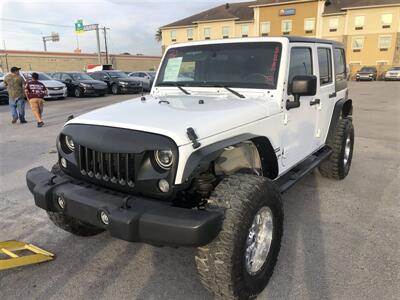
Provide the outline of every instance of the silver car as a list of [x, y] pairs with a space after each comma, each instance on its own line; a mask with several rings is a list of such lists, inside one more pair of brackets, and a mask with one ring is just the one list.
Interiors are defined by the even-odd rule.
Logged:
[[[67, 88], [65, 84], [53, 79], [46, 74], [42, 72], [36, 72], [39, 76], [39, 81], [43, 83], [48, 91], [48, 95], [44, 97], [46, 98], [44, 99], [62, 99], [66, 97], [67, 95]], [[31, 80], [32, 78], [31, 74], [35, 72], [33, 71], [21, 71], [20, 73], [26, 82], [27, 81]]]
[[393, 67], [386, 72], [384, 78], [386, 81], [393, 80], [400, 80], [400, 66], [396, 66], [398, 67]]
[[154, 81], [156, 74], [156, 72], [154, 71], [138, 71], [130, 73], [128, 75], [136, 80], [140, 81], [142, 84], [144, 91], [150, 91]]

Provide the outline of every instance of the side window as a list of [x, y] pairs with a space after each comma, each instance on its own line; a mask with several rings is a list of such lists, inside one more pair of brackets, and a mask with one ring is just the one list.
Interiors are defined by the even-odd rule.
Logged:
[[55, 75], [54, 73], [52, 77], [57, 80], [60, 80], [60, 74], [59, 73], [55, 73]]
[[347, 76], [346, 71], [346, 65], [345, 54], [344, 49], [336, 48], [334, 50], [335, 71], [335, 76], [337, 81], [346, 80]]
[[61, 79], [62, 80], [64, 81], [68, 79], [72, 79], [71, 78], [70, 76], [66, 74], [62, 74]]
[[323, 85], [329, 84], [333, 82], [332, 69], [332, 61], [331, 50], [328, 48], [318, 48], [318, 59], [319, 65], [320, 83], [321, 87]]
[[288, 79], [289, 85], [289, 91], [294, 77], [300, 75], [313, 75], [312, 52], [311, 48], [303, 48], [297, 47], [299, 48], [292, 48], [291, 51], [290, 60], [289, 81]]

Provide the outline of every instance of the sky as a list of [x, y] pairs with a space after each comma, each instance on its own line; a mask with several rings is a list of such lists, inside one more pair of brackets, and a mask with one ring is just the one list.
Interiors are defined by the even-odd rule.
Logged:
[[[48, 51], [58, 51], [73, 52], [77, 47], [77, 39], [74, 30], [74, 24], [78, 19], [82, 19], [85, 25], [97, 23], [110, 28], [107, 34], [109, 52], [115, 54], [126, 52], [133, 54], [156, 55], [161, 55], [161, 44], [156, 42], [154, 36], [158, 28], [206, 9], [226, 3], [222, 0], [146, 0], [50, 0], [0, 0], [0, 49], [4, 49], [4, 44], [8, 50], [22, 50], [43, 51], [42, 35], [47, 36], [54, 32], [60, 33], [60, 42], [47, 42]], [[97, 49], [95, 32], [87, 32], [78, 36], [80, 50], [85, 53], [95, 53]], [[26, 23], [22, 22], [30, 22], [51, 24], [63, 26], [54, 26]], [[104, 42], [103, 34], [101, 34], [101, 47], [104, 52]]]

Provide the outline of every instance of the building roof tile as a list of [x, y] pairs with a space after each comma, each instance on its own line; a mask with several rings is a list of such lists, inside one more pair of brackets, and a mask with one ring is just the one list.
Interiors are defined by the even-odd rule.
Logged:
[[254, 4], [258, 1], [249, 1], [251, 2], [232, 3], [221, 5], [217, 7], [213, 8], [180, 20], [170, 24], [163, 26], [162, 28], [174, 27], [185, 26], [189, 26], [199, 22], [203, 22], [216, 20], [235, 19], [239, 21], [250, 21], [254, 19], [254, 13], [253, 8], [248, 7]]

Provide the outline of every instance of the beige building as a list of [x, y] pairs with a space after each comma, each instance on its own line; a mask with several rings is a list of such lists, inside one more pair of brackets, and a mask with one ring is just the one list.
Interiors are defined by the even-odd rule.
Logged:
[[171, 44], [192, 41], [214, 39], [268, 36], [294, 35], [330, 39], [345, 43], [347, 50], [347, 60], [353, 71], [365, 65], [377, 65], [382, 71], [390, 66], [400, 64], [400, 0], [262, 0], [256, 1], [225, 4], [161, 27], [163, 50]]
[[[9, 50], [5, 51], [0, 49], [0, 71], [6, 73], [12, 66], [16, 66], [20, 67], [24, 70], [31, 70], [47, 72], [66, 71], [85, 71], [88, 64], [98, 64], [98, 59], [97, 54], [63, 53], [59, 52], [43, 52], [29, 51]], [[110, 55], [110, 62], [115, 69], [126, 71], [151, 70], [156, 70], [160, 64], [161, 57], [155, 56], [118, 55]]]

